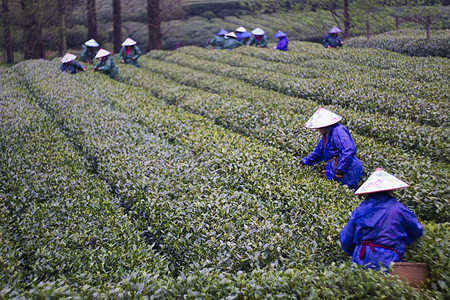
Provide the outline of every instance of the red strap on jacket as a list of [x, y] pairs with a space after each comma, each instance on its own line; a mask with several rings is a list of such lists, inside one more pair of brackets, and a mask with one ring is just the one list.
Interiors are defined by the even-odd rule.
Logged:
[[373, 253], [375, 251], [375, 247], [377, 247], [386, 249], [394, 251], [398, 254], [402, 262], [404, 262], [404, 261], [401, 255], [396, 249], [386, 246], [372, 243], [370, 240], [366, 240], [361, 243], [361, 247], [359, 255], [359, 259], [361, 259], [364, 257], [365, 251], [365, 246], [369, 246]]

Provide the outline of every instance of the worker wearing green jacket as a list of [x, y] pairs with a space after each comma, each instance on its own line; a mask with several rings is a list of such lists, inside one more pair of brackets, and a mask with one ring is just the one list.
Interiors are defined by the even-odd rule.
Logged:
[[227, 39], [225, 41], [223, 50], [224, 49], [230, 51], [231, 51], [235, 48], [242, 46], [244, 45], [236, 39], [237, 37], [235, 33], [233, 32], [226, 34]]
[[102, 49], [100, 49], [97, 54], [95, 58], [98, 58], [100, 61], [96, 64], [92, 70], [93, 71], [101, 71], [105, 74], [109, 75], [111, 77], [109, 78], [114, 78], [118, 73], [118, 69], [115, 64], [114, 59], [110, 56], [110, 52], [106, 50]]
[[216, 34], [216, 36], [212, 38], [209, 44], [211, 45], [211, 49], [216, 49], [214, 50], [223, 49], [225, 41], [225, 35], [229, 33], [226, 30], [222, 29]]
[[137, 46], [135, 41], [130, 38], [128, 38], [122, 43], [122, 47], [119, 53], [120, 57], [122, 63], [130, 64], [136, 66], [138, 69], [140, 67], [138, 60], [142, 53], [138, 46]]
[[259, 48], [260, 47], [267, 47], [267, 36], [266, 38], [265, 33], [260, 27], [256, 28], [252, 31], [253, 36], [250, 39], [248, 45], [252, 46], [254, 45]]
[[90, 39], [83, 44], [82, 47], [80, 54], [80, 57], [82, 61], [87, 63], [89, 64], [93, 64], [93, 60], [95, 57], [97, 53], [97, 47], [99, 47], [99, 46], [98, 42], [93, 39]]

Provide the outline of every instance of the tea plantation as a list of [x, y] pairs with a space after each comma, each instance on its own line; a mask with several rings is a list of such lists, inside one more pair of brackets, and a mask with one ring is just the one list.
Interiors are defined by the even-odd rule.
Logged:
[[[120, 64], [118, 81], [90, 71], [73, 75], [59, 72], [59, 61], [29, 60], [11, 67], [0, 67], [0, 298], [40, 298], [257, 299], [269, 298], [298, 299], [349, 298], [445, 299], [449, 296], [450, 242], [449, 184], [450, 180], [449, 78], [450, 66], [447, 58], [412, 57], [390, 51], [366, 48], [346, 48], [328, 51], [318, 44], [291, 42], [289, 52], [243, 47], [230, 52], [186, 47], [173, 52], [153, 51], [140, 59], [141, 68]], [[378, 166], [409, 183], [412, 187], [397, 192], [397, 199], [411, 209], [425, 227], [424, 236], [407, 248], [404, 260], [429, 264], [430, 278], [427, 287], [416, 289], [383, 273], [351, 268], [350, 259], [339, 247], [339, 234], [353, 210], [362, 200], [345, 187], [320, 177], [324, 164], [311, 168], [298, 168], [299, 159], [310, 152], [319, 140], [318, 132], [304, 128], [303, 124], [320, 105], [343, 116], [358, 148], [358, 156], [364, 164], [364, 180]]]

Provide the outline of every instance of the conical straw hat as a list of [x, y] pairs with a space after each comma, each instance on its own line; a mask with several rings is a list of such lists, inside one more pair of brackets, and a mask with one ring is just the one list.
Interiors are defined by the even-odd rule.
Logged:
[[287, 36], [287, 34], [279, 30], [274, 36], [276, 38]]
[[62, 57], [61, 62], [62, 63], [67, 63], [75, 60], [77, 56], [73, 54], [69, 53], [67, 53]]
[[328, 110], [321, 107], [319, 107], [319, 108], [313, 115], [304, 125], [307, 128], [312, 129], [316, 129], [330, 126], [331, 125], [335, 124], [342, 120], [342, 117]]
[[128, 38], [120, 45], [125, 46], [131, 46], [136, 45], [136, 41], [132, 40], [134, 39]]
[[87, 46], [92, 47], [97, 47], [99, 46], [98, 42], [93, 39], [91, 39], [85, 42], [86, 47]]
[[329, 31], [328, 33], [339, 33], [343, 31], [338, 28], [339, 27], [333, 26]]
[[247, 30], [242, 26], [241, 26], [234, 31], [238, 32], [246, 32]]
[[259, 28], [255, 28], [252, 32], [253, 35], [264, 35], [265, 33], [265, 31], [258, 27]]
[[104, 49], [100, 49], [96, 55], [95, 58], [101, 58], [106, 56], [110, 54], [110, 52]]
[[390, 174], [380, 168], [377, 168], [361, 186], [354, 194], [356, 195], [372, 193], [392, 190], [405, 188], [409, 187], [409, 185]]
[[233, 32], [231, 32], [226, 35], [228, 37], [237, 38], [236, 34]]
[[219, 36], [228, 34], [228, 31], [227, 31], [223, 29], [222, 29], [216, 34]]

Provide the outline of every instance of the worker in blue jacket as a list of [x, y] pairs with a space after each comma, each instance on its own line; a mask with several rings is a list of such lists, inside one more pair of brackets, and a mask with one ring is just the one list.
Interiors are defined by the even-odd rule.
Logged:
[[273, 48], [275, 49], [283, 51], [288, 51], [288, 44], [289, 42], [287, 38], [287, 34], [279, 30], [274, 36], [274, 37], [279, 39], [278, 45]]
[[357, 264], [371, 269], [380, 270], [380, 265], [384, 268], [388, 269], [391, 263], [403, 261], [403, 257], [406, 245], [410, 244], [423, 235], [423, 227], [417, 220], [416, 216], [402, 204], [397, 201], [392, 191], [396, 189], [410, 187], [406, 183], [379, 168], [377, 168], [360, 188], [355, 193], [355, 195], [363, 194], [367, 194], [366, 198], [352, 213], [349, 220], [340, 233], [340, 237], [341, 247], [348, 255], [352, 256], [352, 261]]
[[356, 147], [352, 138], [347, 128], [340, 124], [336, 124], [343, 118], [319, 106], [319, 108], [312, 117], [306, 122], [304, 126], [311, 129], [318, 129], [322, 137], [312, 153], [302, 159], [299, 165], [314, 165], [325, 160], [327, 164], [325, 172], [327, 179], [336, 181], [356, 191], [358, 183], [362, 176], [362, 163], [356, 156]]
[[240, 42], [244, 45], [245, 45], [249, 46], [249, 42], [251, 35], [251, 33], [247, 31], [243, 32], [239, 34], [240, 40]]
[[86, 68], [77, 62], [75, 60], [77, 56], [73, 54], [69, 53], [67, 53], [62, 57], [61, 62], [60, 70], [64, 72], [68, 72], [72, 74], [76, 74], [77, 70], [85, 71], [87, 69]]
[[[242, 36], [241, 38], [242, 33], [247, 32], [247, 30], [242, 26], [241, 26], [235, 30], [236, 38], [237, 41], [242, 42]], [[249, 36], [250, 38], [250, 35]]]
[[338, 33], [342, 32], [338, 27], [334, 26], [332, 27], [328, 33], [323, 39], [323, 46], [326, 48], [335, 48], [343, 46], [343, 42], [339, 36], [338, 37]]

